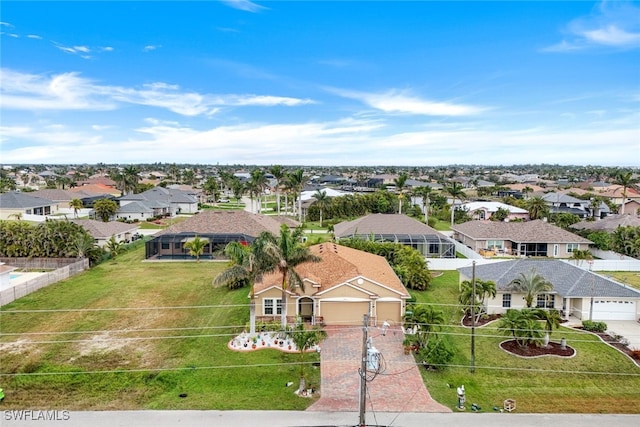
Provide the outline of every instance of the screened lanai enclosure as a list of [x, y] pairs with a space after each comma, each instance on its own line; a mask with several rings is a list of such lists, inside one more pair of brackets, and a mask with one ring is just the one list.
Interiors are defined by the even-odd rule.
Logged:
[[348, 236], [348, 238], [365, 239], [380, 242], [390, 242], [402, 244], [414, 248], [424, 256], [430, 258], [456, 258], [455, 243], [447, 238], [443, 235], [435, 234], [395, 234], [378, 234], [356, 235]]
[[230, 242], [236, 241], [242, 244], [249, 244], [256, 238], [245, 234], [205, 234], [190, 232], [182, 232], [180, 233], [166, 234], [158, 236], [151, 240], [146, 242], [145, 253], [145, 259], [170, 260], [184, 260], [195, 259], [195, 257], [189, 254], [190, 250], [185, 248], [185, 244], [190, 241], [194, 240], [196, 236], [207, 242], [199, 259], [224, 259], [225, 257], [223, 253], [225, 246]]

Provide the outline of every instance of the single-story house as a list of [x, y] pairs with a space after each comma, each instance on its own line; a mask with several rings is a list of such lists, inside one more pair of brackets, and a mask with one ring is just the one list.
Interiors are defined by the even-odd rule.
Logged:
[[474, 220], [486, 220], [490, 219], [492, 215], [500, 209], [505, 210], [509, 212], [507, 219], [510, 220], [518, 219], [527, 220], [529, 219], [529, 212], [525, 209], [506, 204], [500, 202], [484, 201], [475, 201], [461, 204], [460, 207], [471, 215]]
[[477, 252], [489, 250], [495, 253], [516, 256], [526, 256], [560, 258], [569, 258], [574, 250], [587, 250], [593, 242], [542, 220], [523, 222], [469, 221], [461, 224], [457, 224], [452, 227], [455, 239]]
[[139, 202], [146, 202], [146, 205], [152, 207], [157, 212], [156, 216], [166, 215], [173, 216], [178, 213], [194, 213], [198, 212], [198, 198], [178, 189], [166, 188], [158, 186], [141, 193], [124, 195], [118, 199], [121, 208], [130, 203]]
[[133, 236], [137, 234], [138, 230], [138, 226], [133, 224], [129, 224], [122, 222], [115, 221], [105, 222], [88, 219], [75, 219], [69, 220], [81, 226], [93, 237], [96, 244], [101, 247], [105, 246], [113, 235], [117, 242], [123, 243], [127, 243], [133, 240]]
[[[400, 323], [405, 313], [406, 302], [411, 296], [384, 257], [332, 243], [323, 243], [309, 247], [310, 252], [322, 259], [319, 263], [309, 262], [297, 266], [296, 270], [304, 284], [304, 289], [297, 287], [286, 292], [286, 311], [289, 324], [298, 318], [315, 323], [323, 323], [327, 325], [362, 325], [364, 313], [370, 315], [370, 325], [381, 325], [386, 321], [392, 324]], [[258, 320], [278, 320], [282, 312], [282, 276], [276, 272], [264, 276], [254, 287], [256, 302], [256, 313]]]
[[36, 220], [40, 216], [43, 222], [47, 215], [57, 214], [58, 210], [58, 204], [51, 200], [39, 197], [32, 196], [26, 193], [12, 191], [14, 192], [0, 193], [0, 220], [15, 219], [19, 217], [22, 219], [31, 219]]
[[165, 210], [169, 207], [168, 203], [160, 201], [144, 201], [142, 200], [129, 203], [119, 207], [115, 214], [116, 219], [122, 219], [128, 221], [146, 221], [151, 218], [157, 217]]
[[372, 214], [353, 220], [339, 223], [334, 226], [334, 234], [336, 239], [356, 238], [399, 243], [409, 246], [417, 250], [426, 257], [437, 258], [455, 258], [455, 243], [442, 233], [415, 219], [402, 214]]
[[241, 211], [225, 211], [205, 210], [165, 229], [155, 234], [153, 239], [146, 242], [146, 251], [145, 258], [168, 259], [190, 259], [189, 251], [183, 247], [185, 243], [197, 236], [208, 241], [203, 254], [200, 258], [211, 259], [221, 254], [227, 243], [234, 241], [249, 243], [266, 230], [278, 235], [282, 223], [270, 216]]
[[552, 193], [545, 193], [542, 197], [550, 209], [550, 213], [568, 213], [576, 215], [583, 219], [590, 217], [604, 218], [611, 213], [610, 209], [606, 203], [600, 202], [598, 208], [593, 208], [591, 200], [582, 200], [566, 194], [558, 192]]
[[[565, 318], [570, 315], [583, 320], [603, 321], [612, 320], [636, 320], [640, 318], [640, 291], [575, 265], [573, 261], [520, 259], [475, 266], [475, 276], [476, 280], [493, 281], [496, 285], [496, 297], [488, 300], [487, 309], [488, 314], [500, 314], [511, 308], [520, 309], [526, 306], [522, 293], [515, 293], [510, 285], [511, 281], [520, 276], [520, 273], [528, 274], [532, 269], [552, 284], [553, 288], [550, 292], [537, 295], [535, 307], [561, 310]], [[460, 281], [472, 280], [474, 267], [464, 267], [459, 269]]]

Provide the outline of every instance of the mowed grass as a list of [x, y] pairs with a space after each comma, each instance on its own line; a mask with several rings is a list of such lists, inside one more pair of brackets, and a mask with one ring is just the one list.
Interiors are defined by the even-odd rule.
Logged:
[[457, 404], [456, 388], [464, 383], [468, 408], [475, 402], [485, 411], [493, 411], [494, 406], [502, 409], [504, 399], [516, 399], [517, 412], [554, 413], [640, 413], [640, 369], [623, 354], [603, 343], [594, 335], [567, 328], [554, 331], [551, 337], [552, 341], [559, 341], [563, 337], [567, 339], [567, 343], [577, 351], [575, 357], [568, 359], [549, 357], [526, 359], [513, 356], [499, 349], [499, 343], [507, 339], [496, 327], [496, 322], [475, 329], [475, 373], [470, 373], [471, 357], [471, 330], [460, 326], [461, 314], [460, 307], [456, 307], [458, 284], [458, 273], [450, 271], [435, 279], [430, 290], [413, 294], [417, 302], [434, 304], [445, 313], [445, 318], [450, 324], [441, 333], [450, 335], [456, 349], [456, 354], [449, 366], [436, 372], [420, 369], [428, 390], [436, 400], [454, 409]]
[[[143, 261], [145, 247], [141, 246], [73, 278], [50, 286], [2, 308], [0, 315], [1, 348], [0, 367], [0, 384], [6, 395], [4, 409], [31, 408], [51, 408], [75, 410], [138, 409], [267, 409], [294, 410], [307, 408], [314, 400], [296, 396], [293, 392], [299, 381], [299, 356], [274, 350], [263, 350], [246, 353], [235, 352], [227, 349], [227, 342], [244, 328], [248, 320], [247, 289], [233, 290], [212, 287], [212, 279], [227, 266], [223, 263], [199, 262], [148, 263]], [[307, 383], [319, 387], [319, 370], [309, 364], [320, 359], [314, 352], [306, 357]], [[284, 386], [289, 381], [295, 382], [293, 387]]]
[[606, 272], [599, 272], [597, 273], [605, 276], [609, 276], [615, 280], [640, 290], [640, 272], [634, 271], [630, 271], [614, 272], [608, 271]]

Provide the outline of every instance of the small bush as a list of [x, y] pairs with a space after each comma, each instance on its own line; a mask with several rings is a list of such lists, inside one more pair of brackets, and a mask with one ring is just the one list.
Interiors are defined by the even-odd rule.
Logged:
[[586, 331], [601, 333], [605, 332], [607, 329], [607, 324], [604, 322], [595, 322], [588, 320], [584, 320], [582, 323], [583, 329], [588, 330]]

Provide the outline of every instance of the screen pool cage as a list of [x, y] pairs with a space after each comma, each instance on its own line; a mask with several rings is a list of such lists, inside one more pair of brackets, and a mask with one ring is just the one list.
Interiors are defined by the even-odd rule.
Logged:
[[433, 234], [402, 234], [398, 233], [390, 234], [373, 234], [355, 234], [344, 238], [356, 238], [381, 242], [388, 242], [399, 243], [414, 248], [424, 256], [430, 258], [456, 258], [455, 243], [443, 235]]
[[200, 259], [225, 259], [223, 251], [227, 244], [234, 241], [249, 245], [256, 238], [245, 234], [203, 234], [191, 232], [183, 232], [181, 233], [160, 235], [145, 243], [145, 259], [168, 260], [187, 260], [196, 258], [189, 254], [189, 249], [183, 246], [188, 242], [193, 240], [196, 236], [203, 240], [207, 241]]

